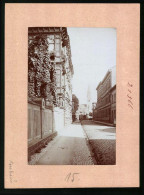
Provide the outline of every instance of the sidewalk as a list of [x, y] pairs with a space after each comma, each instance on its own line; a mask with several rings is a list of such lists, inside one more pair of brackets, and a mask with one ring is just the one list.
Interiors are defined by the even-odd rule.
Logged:
[[103, 122], [99, 121], [97, 121], [91, 120], [94, 122], [98, 124], [106, 125], [107, 126], [111, 126], [115, 127], [117, 125], [110, 123]]
[[43, 154], [40, 154], [40, 158], [37, 158], [37, 160], [35, 163], [35, 164], [40, 165], [92, 165], [94, 164], [92, 160], [90, 152], [86, 142], [86, 138], [81, 125], [79, 124], [71, 124], [71, 125], [67, 127], [62, 131], [58, 134], [58, 136], [54, 138], [55, 139], [51, 141], [44, 150]]
[[93, 151], [96, 161], [98, 165], [115, 165], [116, 163], [116, 128], [111, 126], [101, 125], [99, 125], [92, 121], [83, 121], [82, 124], [82, 126], [88, 138], [91, 149]]

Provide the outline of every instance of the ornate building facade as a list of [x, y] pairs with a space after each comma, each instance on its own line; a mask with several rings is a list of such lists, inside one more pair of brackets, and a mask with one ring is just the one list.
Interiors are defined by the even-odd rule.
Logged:
[[97, 91], [97, 100], [96, 107], [93, 111], [93, 114], [94, 120], [98, 121], [102, 121], [110, 123], [116, 123], [116, 67], [112, 67], [114, 68], [109, 69], [102, 81], [99, 83], [96, 89]]
[[52, 104], [56, 108], [63, 110], [63, 114], [64, 126], [72, 122], [72, 86], [71, 82], [73, 74], [74, 74], [73, 67], [71, 59], [71, 52], [69, 36], [67, 32], [67, 28], [63, 27], [29, 27], [28, 30], [29, 51], [28, 55], [29, 57], [28, 64], [29, 62], [28, 71], [28, 98], [29, 100], [37, 98], [43, 98], [46, 104], [47, 105]]

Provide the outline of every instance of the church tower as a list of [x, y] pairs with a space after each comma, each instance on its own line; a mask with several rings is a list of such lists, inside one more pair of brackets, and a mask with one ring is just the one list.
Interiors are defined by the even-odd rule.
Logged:
[[88, 84], [87, 97], [87, 101], [88, 109], [88, 113], [91, 112], [91, 95], [90, 86]]

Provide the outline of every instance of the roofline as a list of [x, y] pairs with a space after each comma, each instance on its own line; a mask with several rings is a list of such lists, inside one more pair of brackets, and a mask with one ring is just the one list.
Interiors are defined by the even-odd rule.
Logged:
[[106, 73], [102, 81], [101, 80], [96, 89], [96, 91], [99, 87], [101, 83], [102, 85], [107, 76], [111, 71], [111, 69], [109, 69]]
[[110, 92], [114, 89], [116, 88], [116, 83], [110, 90]]

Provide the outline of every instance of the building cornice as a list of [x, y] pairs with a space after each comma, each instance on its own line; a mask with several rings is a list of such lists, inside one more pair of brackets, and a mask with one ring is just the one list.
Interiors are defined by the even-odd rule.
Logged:
[[111, 72], [112, 71], [108, 70], [102, 81], [99, 83], [96, 89], [97, 91], [100, 86], [101, 84], [102, 86], [104, 82], [108, 76]]
[[96, 108], [98, 110], [100, 110], [111, 105], [111, 103], [108, 103], [104, 105]]
[[28, 33], [31, 34], [46, 34], [49, 33], [47, 34], [52, 33], [62, 33], [62, 27], [29, 27], [28, 29]]
[[110, 92], [115, 89], [116, 89], [116, 83], [110, 90]]
[[69, 58], [69, 66], [73, 76], [74, 72], [73, 66], [72, 62], [71, 57], [71, 52], [70, 41], [69, 36], [67, 32], [67, 28], [65, 27], [29, 27], [28, 30], [28, 34], [31, 35], [48, 34], [53, 34], [53, 33], [55, 34], [60, 33], [62, 37], [62, 47], [65, 47], [66, 45], [67, 50], [67, 54]]

